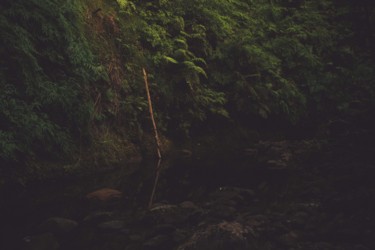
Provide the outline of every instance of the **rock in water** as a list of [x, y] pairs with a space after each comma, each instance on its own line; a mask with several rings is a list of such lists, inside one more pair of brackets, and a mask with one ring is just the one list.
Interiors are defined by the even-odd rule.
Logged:
[[98, 225], [98, 228], [102, 230], [103, 231], [121, 231], [119, 230], [123, 229], [125, 222], [121, 220], [114, 220], [110, 221], [104, 222]]
[[252, 229], [244, 226], [237, 222], [231, 222], [223, 221], [222, 223], [210, 225], [205, 228], [205, 229], [197, 231], [188, 241], [178, 247], [178, 250], [196, 250], [200, 249], [209, 250], [225, 250], [229, 249], [244, 250], [248, 250], [257, 249], [253, 240], [252, 233]]
[[113, 212], [108, 212], [98, 211], [93, 213], [92, 213], [88, 215], [83, 219], [83, 223], [87, 225], [95, 225], [101, 223], [105, 221], [107, 221], [113, 217]]
[[75, 221], [70, 219], [58, 217], [51, 217], [42, 223], [39, 227], [39, 231], [44, 232], [48, 232], [53, 233], [56, 235], [63, 235], [72, 232], [78, 225], [79, 224]]
[[122, 192], [118, 190], [114, 189], [107, 188], [103, 188], [90, 193], [86, 195], [86, 198], [89, 200], [94, 200], [102, 202], [106, 202], [119, 199], [122, 197]]

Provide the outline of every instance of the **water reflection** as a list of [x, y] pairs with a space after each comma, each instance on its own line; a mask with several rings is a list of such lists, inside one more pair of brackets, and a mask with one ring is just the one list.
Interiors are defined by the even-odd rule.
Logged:
[[161, 169], [161, 162], [162, 162], [161, 158], [159, 158], [157, 164], [155, 171], [155, 175], [153, 188], [151, 193], [149, 201], [148, 208], [150, 208], [152, 207], [155, 194], [159, 178]]

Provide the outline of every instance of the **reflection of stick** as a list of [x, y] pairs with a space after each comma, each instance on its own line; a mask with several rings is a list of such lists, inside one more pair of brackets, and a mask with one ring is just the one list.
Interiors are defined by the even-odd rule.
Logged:
[[147, 73], [145, 69], [143, 67], [143, 71], [145, 86], [148, 100], [149, 110], [150, 114], [153, 126], [153, 127], [155, 138], [157, 149], [157, 154], [159, 159], [162, 159], [160, 147], [160, 142], [157, 130], [156, 124], [154, 118], [152, 104], [150, 95], [149, 86], [147, 78]]
[[161, 158], [159, 158], [156, 169], [156, 173], [155, 177], [154, 184], [150, 198], [148, 206], [149, 210], [153, 204], [153, 202], [155, 194], [158, 181], [160, 172], [161, 160]]

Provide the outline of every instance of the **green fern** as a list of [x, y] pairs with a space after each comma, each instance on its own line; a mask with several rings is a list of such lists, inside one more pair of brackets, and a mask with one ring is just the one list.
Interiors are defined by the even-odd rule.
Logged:
[[163, 56], [164, 59], [168, 62], [174, 64], [178, 64], [178, 61], [171, 57], [167, 56]]
[[190, 61], [185, 61], [182, 63], [185, 69], [185, 73], [186, 72], [189, 74], [196, 74], [204, 76], [205, 78], [209, 78], [208, 77], [204, 69], [196, 65], [194, 62]]

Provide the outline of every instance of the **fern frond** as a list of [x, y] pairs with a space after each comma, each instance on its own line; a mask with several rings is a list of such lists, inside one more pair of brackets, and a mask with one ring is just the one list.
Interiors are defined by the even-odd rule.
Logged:
[[178, 64], [178, 61], [171, 57], [165, 56], [162, 57], [168, 62], [174, 64]]
[[204, 69], [194, 64], [194, 62], [190, 61], [185, 61], [182, 63], [187, 70], [191, 73], [199, 74], [205, 77], [205, 78], [209, 78], [208, 77]]
[[185, 39], [178, 38], [177, 37], [174, 41], [176, 45], [178, 48], [179, 49], [187, 50], [188, 49], [188, 45]]

